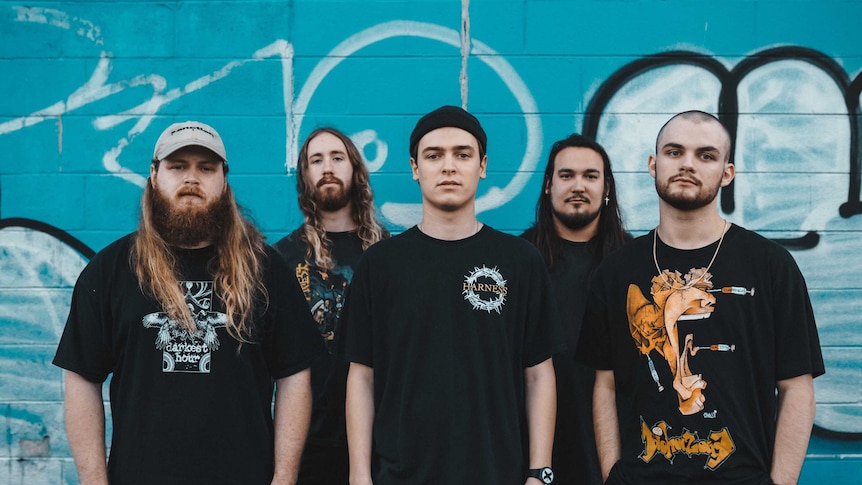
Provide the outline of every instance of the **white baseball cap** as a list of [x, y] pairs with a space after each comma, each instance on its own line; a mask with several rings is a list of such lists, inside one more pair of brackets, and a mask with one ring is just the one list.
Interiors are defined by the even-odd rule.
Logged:
[[227, 162], [226, 151], [222, 139], [216, 130], [210, 126], [196, 121], [187, 121], [179, 123], [175, 123], [166, 128], [159, 137], [154, 150], [154, 159], [162, 160], [177, 150], [189, 146], [200, 146], [210, 150]]

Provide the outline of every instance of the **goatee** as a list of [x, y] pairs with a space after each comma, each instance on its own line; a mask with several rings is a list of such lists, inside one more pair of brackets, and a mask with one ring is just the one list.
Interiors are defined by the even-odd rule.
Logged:
[[161, 194], [158, 189], [151, 189], [150, 194], [150, 199], [153, 227], [168, 244], [180, 247], [195, 247], [205, 242], [216, 243], [224, 232], [231, 213], [231, 204], [226, 190], [215, 200], [204, 206], [192, 206], [178, 207], [168, 198]]
[[587, 212], [585, 213], [581, 212], [570, 214], [560, 212], [555, 209], [552, 209], [555, 217], [559, 222], [569, 229], [574, 230], [578, 230], [585, 227], [595, 220], [599, 215], [602, 209], [599, 209], [594, 212]]
[[[343, 181], [334, 177], [324, 177], [317, 184], [317, 188], [314, 195], [315, 202], [320, 210], [327, 212], [333, 212], [341, 209], [348, 205], [350, 201], [348, 191], [345, 189]], [[323, 185], [332, 183], [337, 184], [337, 189], [330, 188], [320, 189]]]
[[553, 209], [554, 215], [561, 224], [573, 230], [583, 229], [585, 227], [596, 219], [602, 211], [601, 209], [594, 212], [577, 212], [573, 214], [567, 214]]
[[717, 196], [720, 186], [720, 182], [711, 190], [704, 190], [703, 184], [699, 185], [700, 191], [693, 195], [688, 195], [683, 192], [677, 192], [671, 193], [669, 190], [670, 180], [662, 184], [656, 179], [655, 186], [657, 194], [662, 200], [675, 209], [682, 211], [691, 211], [699, 209], [708, 205], [713, 202]]

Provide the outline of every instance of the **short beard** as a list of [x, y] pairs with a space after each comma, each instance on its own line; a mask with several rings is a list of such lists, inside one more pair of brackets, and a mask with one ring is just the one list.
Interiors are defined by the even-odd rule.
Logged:
[[584, 228], [598, 218], [601, 212], [601, 209], [591, 213], [584, 213], [580, 212], [572, 214], [568, 214], [560, 212], [552, 208], [554, 216], [561, 224], [571, 230], [578, 230]]
[[[350, 201], [350, 195], [344, 186], [344, 184], [340, 179], [334, 178], [325, 178], [320, 180], [314, 193], [314, 198], [319, 210], [326, 212], [335, 212], [347, 206]], [[338, 185], [338, 189], [329, 189], [321, 190], [321, 186], [327, 183], [334, 183]]]
[[668, 190], [669, 182], [662, 184], [656, 179], [655, 185], [658, 196], [665, 202], [672, 207], [681, 211], [693, 211], [705, 207], [714, 201], [720, 188], [720, 184], [710, 191], [705, 193], [701, 192], [693, 196], [688, 196], [677, 193], [671, 194]]
[[217, 199], [203, 207], [194, 207], [178, 208], [173, 206], [171, 201], [154, 188], [150, 192], [149, 202], [151, 207], [152, 224], [157, 233], [170, 245], [180, 247], [195, 247], [205, 242], [216, 243], [223, 235], [231, 214], [231, 204], [226, 190]]

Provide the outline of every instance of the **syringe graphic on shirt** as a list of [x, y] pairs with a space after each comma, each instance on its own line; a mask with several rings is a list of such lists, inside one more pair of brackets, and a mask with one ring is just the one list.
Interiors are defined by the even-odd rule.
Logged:
[[689, 352], [691, 356], [695, 356], [701, 350], [705, 351], [724, 352], [735, 352], [735, 344], [728, 344], [720, 343], [706, 346], [700, 346], [688, 345], [687, 347]]
[[726, 352], [728, 351], [732, 352], [735, 351], [735, 345], [731, 344], [714, 344], [709, 346], [703, 346], [693, 347], [693, 350], [697, 351], [698, 350], [705, 350]]
[[[735, 344], [713, 344], [708, 346], [697, 346], [689, 345], [688, 349], [691, 356], [695, 356], [699, 350], [723, 352], [735, 352]], [[648, 365], [651, 376], [660, 392], [664, 391], [664, 387], [660, 382], [658, 374], [653, 361], [648, 354], [647, 357]], [[690, 343], [690, 341], [686, 343]]]
[[741, 296], [747, 295], [754, 296], [755, 290], [753, 287], [749, 289], [743, 287], [735, 286], [726, 286], [721, 288], [705, 290], [710, 293], [717, 292], [726, 294], [743, 295]]
[[664, 389], [663, 385], [660, 383], [658, 374], [655, 367], [654, 363], [648, 354], [647, 356], [649, 369], [652, 377], [654, 381], [657, 386], [659, 392], [662, 392]]

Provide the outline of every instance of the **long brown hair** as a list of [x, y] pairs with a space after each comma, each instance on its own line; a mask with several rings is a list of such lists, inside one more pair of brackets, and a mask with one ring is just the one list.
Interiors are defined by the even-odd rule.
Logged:
[[[258, 305], [267, 306], [269, 296], [263, 283], [263, 273], [266, 244], [263, 235], [243, 215], [228, 184], [224, 190], [230, 206], [230, 215], [224, 222], [225, 230], [214, 243], [215, 255], [208, 269], [214, 273], [214, 295], [224, 303], [227, 317], [226, 329], [231, 336], [240, 342], [251, 342], [253, 335], [253, 317]], [[138, 228], [132, 240], [131, 263], [143, 292], [155, 298], [169, 317], [190, 332], [196, 331], [196, 326], [179, 284], [176, 255], [173, 249], [156, 230], [152, 223], [152, 198], [154, 189], [148, 178], [141, 205], [142, 212]]]
[[353, 170], [352, 185], [349, 194], [349, 202], [353, 221], [357, 227], [357, 234], [362, 242], [363, 250], [380, 240], [389, 237], [389, 232], [378, 220], [373, 200], [373, 192], [369, 183], [369, 174], [361, 155], [354, 143], [343, 133], [333, 127], [322, 127], [315, 130], [307, 137], [300, 150], [298, 162], [297, 185], [298, 203], [304, 217], [304, 224], [300, 236], [306, 247], [306, 260], [315, 262], [318, 267], [325, 269], [332, 269], [331, 242], [327, 237], [315, 200], [315, 187], [306, 180], [306, 173], [308, 166], [308, 146], [315, 137], [323, 133], [328, 133], [340, 139], [344, 145]]

